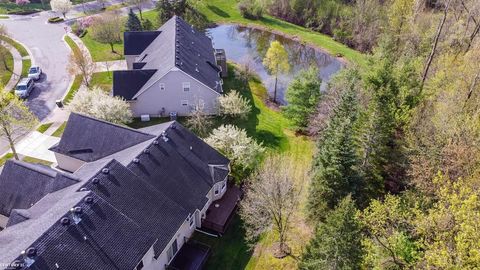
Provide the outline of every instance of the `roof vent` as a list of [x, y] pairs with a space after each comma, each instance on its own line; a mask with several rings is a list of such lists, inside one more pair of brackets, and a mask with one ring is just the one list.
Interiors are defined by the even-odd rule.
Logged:
[[26, 254], [27, 256], [32, 258], [36, 256], [37, 252], [36, 248], [32, 247], [31, 247], [26, 250]]
[[137, 158], [134, 158], [133, 161], [133, 163], [137, 164], [141, 161]]
[[83, 209], [80, 207], [75, 207], [69, 210], [71, 211], [73, 217], [74, 223], [77, 224], [81, 221], [81, 214], [83, 213]]
[[147, 148], [143, 150], [144, 155], [145, 154], [149, 154], [150, 152], [151, 151]]
[[93, 197], [87, 196], [89, 197], [85, 197], [84, 201], [89, 204], [92, 204], [93, 202]]
[[196, 72], [200, 72], [199, 71], [198, 67], [195, 68]]
[[[21, 253], [21, 254], [23, 258], [23, 266], [29, 267], [30, 266], [35, 262], [34, 258], [36, 254], [36, 248], [30, 248], [26, 250], [28, 251], [23, 250]], [[32, 249], [34, 250], [32, 251], [31, 249]], [[17, 268], [20, 269], [22, 268]]]
[[88, 190], [84, 187], [82, 187], [82, 189], [81, 187], [79, 191], [84, 191]]
[[60, 269], [60, 267], [58, 263], [55, 263], [55, 265], [56, 269]]
[[67, 226], [70, 224], [70, 219], [67, 217], [63, 217], [60, 221], [62, 225]]
[[193, 149], [193, 147], [191, 145], [190, 148], [191, 152]]
[[174, 123], [172, 123], [171, 126], [172, 129], [176, 129], [176, 124]]
[[109, 169], [107, 168], [103, 168], [102, 171], [103, 174], [109, 174]]
[[169, 138], [168, 139], [167, 135], [165, 131], [163, 131], [160, 136], [163, 140], [164, 142], [168, 142]]
[[21, 260], [15, 260], [9, 265], [13, 268], [11, 269], [22, 269], [24, 265], [24, 262]]
[[153, 145], [158, 145], [159, 143], [159, 141], [158, 140], [154, 140], [153, 143]]
[[100, 183], [100, 182], [99, 178], [93, 178], [92, 183], [96, 185]]

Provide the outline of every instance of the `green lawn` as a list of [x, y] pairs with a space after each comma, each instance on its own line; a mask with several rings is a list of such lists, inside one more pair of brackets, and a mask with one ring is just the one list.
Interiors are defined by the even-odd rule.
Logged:
[[76, 75], [72, 84], [68, 92], [65, 96], [63, 100], [63, 104], [66, 105], [71, 101], [76, 93], [79, 89], [81, 85], [83, 80], [83, 76], [81, 75]]
[[72, 40], [69, 36], [65, 36], [65, 41], [68, 45], [74, 54], [79, 54], [81, 53], [80, 49], [73, 39]]
[[2, 35], [1, 34], [0, 39], [10, 44], [16, 48], [19, 52], [22, 57], [28, 56], [29, 55], [27, 50], [19, 43], [15, 41], [7, 36]]
[[13, 156], [14, 158], [13, 153], [8, 153], [6, 154], [2, 157], [0, 157], [0, 166], [3, 166], [7, 160], [13, 158]]
[[[36, 10], [40, 11], [43, 10], [42, 4], [40, 3], [31, 3], [21, 6], [18, 5], [14, 2], [5, 1], [0, 3], [0, 14], [7, 14], [15, 12], [30, 11]], [[45, 10], [49, 10], [50, 9], [50, 5], [46, 2], [45, 9]]]
[[120, 60], [124, 58], [123, 53], [123, 45], [121, 42], [114, 45], [115, 53], [111, 52], [110, 44], [104, 44], [96, 41], [92, 38], [90, 33], [88, 31], [85, 36], [81, 38], [83, 42], [90, 52], [90, 53], [94, 62], [103, 61]]
[[0, 76], [1, 84], [4, 86], [8, 83], [12, 75], [12, 74], [14, 67], [13, 55], [11, 54], [9, 50], [2, 46], [0, 46], [1, 47], [0, 49], [5, 51], [4, 52], [6, 57], [5, 58], [5, 63], [0, 63]]
[[42, 164], [43, 165], [49, 166], [53, 164], [52, 162], [28, 156], [26, 156], [22, 158], [22, 161], [30, 163]]
[[29, 59], [25, 59], [23, 60], [22, 61], [22, 71], [21, 75], [22, 77], [26, 77], [28, 76], [28, 72], [31, 66], [31, 60]]
[[37, 131], [41, 133], [45, 133], [50, 127], [50, 125], [51, 127], [53, 123], [51, 121], [50, 123], [46, 123], [41, 125], [37, 128]]
[[113, 77], [112, 72], [97, 72], [99, 73], [94, 73], [91, 78], [90, 83], [91, 86], [97, 86], [104, 90], [104, 91], [109, 92], [111, 91], [113, 83]]
[[230, 225], [225, 233], [222, 237], [218, 238], [213, 237], [197, 232], [193, 236], [193, 240], [206, 244], [211, 247], [212, 253], [204, 268], [207, 269], [219, 269], [244, 270], [251, 259], [252, 253], [244, 239], [245, 232], [242, 226], [242, 221], [238, 215], [235, 215]]
[[66, 126], [67, 122], [65, 122], [51, 135], [55, 137], [60, 137], [62, 136]]

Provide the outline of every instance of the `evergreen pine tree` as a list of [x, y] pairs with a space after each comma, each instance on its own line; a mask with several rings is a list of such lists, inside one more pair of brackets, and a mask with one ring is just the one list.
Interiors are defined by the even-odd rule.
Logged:
[[356, 134], [356, 123], [358, 116], [358, 108], [355, 91], [353, 86], [345, 90], [341, 97], [340, 104], [335, 108], [329, 123], [322, 136], [318, 144], [318, 151], [313, 166], [313, 177], [309, 192], [308, 204], [309, 216], [312, 220], [321, 220], [325, 217], [329, 210], [333, 209], [341, 199], [350, 194], [356, 199], [362, 197], [363, 182], [357, 168], [359, 161], [357, 154], [358, 148]]
[[308, 125], [308, 121], [310, 116], [315, 110], [321, 94], [320, 92], [321, 80], [318, 75], [318, 68], [312, 66], [307, 70], [300, 72], [291, 83], [290, 83], [286, 92], [286, 99], [288, 103], [283, 109], [285, 116], [292, 120], [294, 127], [298, 130], [304, 130]]
[[138, 17], [133, 11], [131, 8], [128, 15], [128, 17], [125, 28], [126, 31], [142, 31], [143, 29], [142, 25]]
[[326, 219], [325, 223], [318, 224], [314, 237], [306, 248], [299, 265], [299, 269], [304, 270], [329, 269], [336, 270], [343, 269], [341, 270], [360, 269], [360, 264], [362, 257], [363, 251], [361, 243], [362, 239], [361, 226], [356, 217], [356, 209], [354, 203], [348, 194], [338, 205], [334, 210], [330, 212]]
[[154, 27], [152, 22], [148, 19], [144, 19], [143, 21], [142, 19], [142, 24], [143, 30], [148, 31], [153, 30]]

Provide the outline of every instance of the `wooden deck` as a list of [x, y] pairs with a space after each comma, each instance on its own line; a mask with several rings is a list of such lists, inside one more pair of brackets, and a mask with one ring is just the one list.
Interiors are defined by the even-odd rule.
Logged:
[[214, 201], [206, 212], [206, 217], [202, 221], [202, 228], [216, 232], [222, 234], [224, 233], [237, 207], [239, 201], [242, 195], [241, 189], [234, 185], [229, 185], [226, 192], [220, 200]]

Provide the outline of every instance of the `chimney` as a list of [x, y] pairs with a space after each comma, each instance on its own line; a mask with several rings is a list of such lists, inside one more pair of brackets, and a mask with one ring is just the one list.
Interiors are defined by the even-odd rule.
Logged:
[[81, 220], [81, 215], [83, 211], [84, 210], [80, 207], [75, 207], [71, 209], [70, 210], [71, 214], [72, 212], [72, 217], [73, 219], [75, 224], [78, 224], [82, 219]]

